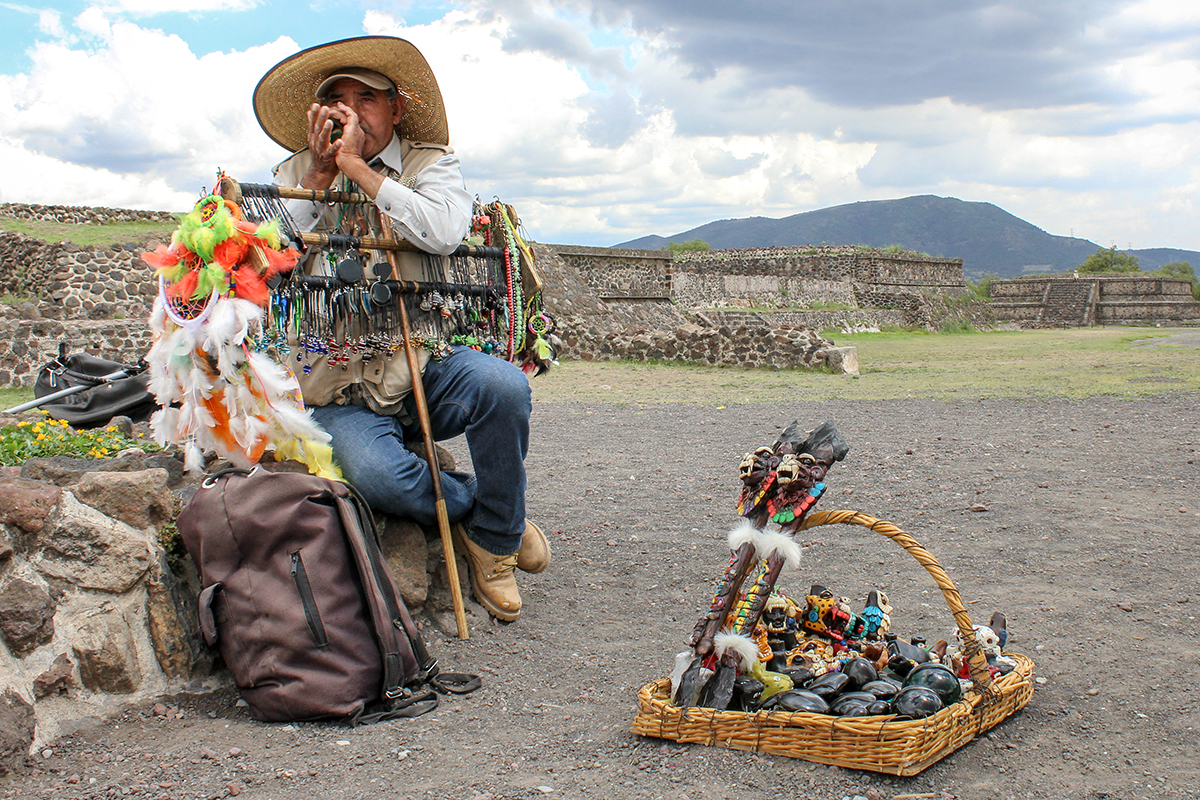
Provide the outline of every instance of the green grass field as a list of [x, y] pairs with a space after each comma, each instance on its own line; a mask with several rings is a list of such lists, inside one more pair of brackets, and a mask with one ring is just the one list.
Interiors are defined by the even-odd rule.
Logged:
[[27, 220], [0, 216], [0, 231], [13, 231], [54, 243], [66, 240], [81, 246], [106, 245], [131, 242], [143, 242], [153, 237], [168, 241], [178, 223], [140, 221], [116, 223], [101, 225], [85, 225]]
[[541, 399], [639, 403], [694, 402], [724, 405], [797, 399], [864, 399], [934, 398], [939, 399], [1081, 397], [1099, 396], [1132, 397], [1186, 391], [1200, 391], [1200, 349], [1175, 346], [1139, 346], [1177, 331], [1149, 328], [1092, 328], [1086, 329], [946, 334], [902, 333], [863, 334], [835, 337], [837, 345], [857, 347], [861, 374], [857, 377], [806, 370], [746, 370], [689, 366], [565, 361], [548, 374], [533, 380], [535, 396]]
[[[1024, 398], [1112, 396], [1130, 398], [1168, 393], [1200, 391], [1200, 349], [1170, 345], [1146, 346], [1150, 342], [1181, 331], [1150, 328], [1094, 328], [1086, 329], [949, 334], [883, 333], [837, 337], [836, 344], [858, 348], [861, 375], [856, 377], [809, 370], [745, 370], [681, 365], [566, 361], [532, 382], [536, 398], [551, 401], [582, 401], [651, 404], [681, 402], [727, 405], [786, 400], [929, 398], [951, 400], [975, 398]], [[32, 389], [0, 389], [0, 409], [32, 399]]]

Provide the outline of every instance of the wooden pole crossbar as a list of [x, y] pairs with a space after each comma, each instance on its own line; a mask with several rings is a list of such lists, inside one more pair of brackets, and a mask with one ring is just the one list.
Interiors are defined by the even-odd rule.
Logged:
[[[415, 245], [402, 239], [384, 239], [376, 237], [350, 237], [343, 234], [334, 234], [303, 232], [298, 232], [291, 235], [307, 245], [332, 246], [336, 248], [346, 246], [347, 241], [352, 241], [354, 246], [366, 249], [390, 252], [425, 252]], [[448, 255], [454, 257], [498, 258], [504, 254], [501, 248], [462, 244]]]
[[296, 187], [284, 187], [271, 184], [239, 183], [243, 196], [306, 200], [312, 202], [356, 204], [362, 204], [374, 202], [369, 196], [363, 193], [334, 190], [326, 190], [308, 189]]
[[[484, 297], [498, 295], [498, 291], [493, 287], [481, 284], [464, 284], [445, 282], [424, 282], [387, 279], [380, 282], [389, 287], [393, 295], [413, 295], [434, 292]], [[376, 281], [366, 280], [349, 283], [335, 276], [292, 275], [288, 280], [298, 285], [325, 288], [336, 288], [360, 285], [372, 286]]]

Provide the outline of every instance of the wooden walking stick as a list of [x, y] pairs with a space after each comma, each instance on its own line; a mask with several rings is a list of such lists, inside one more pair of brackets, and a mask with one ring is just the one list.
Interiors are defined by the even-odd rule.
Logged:
[[[452, 597], [458, 636], [461, 640], [469, 639], [464, 603], [459, 582], [456, 559], [442, 484], [440, 467], [432, 432], [431, 420], [424, 390], [421, 370], [411, 339], [408, 311], [402, 295], [397, 298], [401, 316], [401, 325], [405, 352], [412, 379], [412, 389], [432, 480], [438, 526], [445, 556], [447, 573]], [[396, 278], [401, 277], [395, 251], [385, 251], [388, 261]], [[379, 219], [382, 229], [390, 229], [380, 211]]]

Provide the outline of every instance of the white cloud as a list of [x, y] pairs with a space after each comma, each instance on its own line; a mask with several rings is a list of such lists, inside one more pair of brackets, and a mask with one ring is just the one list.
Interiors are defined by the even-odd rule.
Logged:
[[57, 38], [65, 38], [67, 34], [62, 22], [62, 18], [59, 11], [51, 9], [43, 9], [38, 11], [38, 29], [44, 33]]
[[[105, 169], [82, 166], [31, 151], [15, 140], [0, 135], [0, 162], [5, 165], [6, 182], [0, 186], [0, 201], [12, 202], [182, 210], [189, 209], [196, 195], [174, 190], [161, 178], [145, 179], [139, 176], [126, 175]], [[69, 197], [64, 197], [63, 189], [66, 185], [72, 188]]]
[[[445, 96], [452, 142], [461, 156], [470, 191], [515, 203], [532, 235], [541, 241], [610, 244], [651, 233], [674, 234], [716, 219], [759, 215], [777, 217], [848, 202], [931, 193], [994, 203], [1051, 232], [1125, 244], [1200, 248], [1195, 216], [1200, 195], [1200, 60], [1194, 57], [1200, 33], [1187, 32], [1140, 50], [1132, 48], [1094, 67], [1123, 94], [1120, 103], [1018, 104], [1012, 111], [939, 96], [888, 106], [850, 107], [742, 64], [715, 64], [704, 80], [695, 79], [665, 31], [637, 36], [624, 28], [567, 35], [563, 26], [535, 18], [554, 11], [538, 2], [522, 2], [508, 18], [501, 3], [458, 8], [427, 24], [411, 25], [379, 9], [362, 12], [364, 33], [400, 35], [416, 44], [430, 62]], [[130, 22], [130, 16], [167, 10], [164, 4], [132, 0], [89, 7], [68, 24], [49, 15], [40, 22], [51, 39], [32, 47], [29, 74], [0, 76], [0, 157], [22, 166], [22, 182], [6, 181], [6, 191], [35, 180], [38, 201], [184, 209], [220, 166], [241, 180], [264, 180], [269, 166], [285, 156], [258, 128], [249, 101], [254, 84], [268, 68], [300, 47], [287, 37], [242, 50], [198, 55], [183, 39]], [[1172, 26], [1191, 30], [1199, 22], [1173, 4], [1146, 0], [1139, 28], [1164, 38]], [[1133, 20], [1127, 13], [1092, 21], [1095, 41], [1108, 41]], [[982, 20], [994, 29], [1024, 23], [1009, 14]], [[203, 8], [249, 8], [249, 0], [225, 0]], [[625, 48], [622, 62], [614, 58], [613, 42]]]
[[[42, 159], [52, 166], [37, 178], [39, 197], [79, 204], [86, 186], [88, 201], [122, 202], [148, 208], [171, 198], [193, 197], [201, 186], [210, 183], [218, 167], [261, 181], [280, 152], [259, 130], [249, 100], [255, 83], [267, 68], [299, 48], [287, 37], [239, 52], [195, 55], [181, 38], [119, 20], [110, 25], [95, 10], [79, 15], [84, 27], [101, 39], [99, 45], [85, 49], [58, 42], [37, 44], [30, 53], [34, 65], [27, 75], [0, 76], [0, 136], [25, 148], [27, 166]], [[102, 198], [104, 181], [89, 179], [80, 184], [64, 165], [75, 165], [83, 175], [120, 175], [122, 180], [112, 182], [113, 200]], [[128, 181], [141, 182], [147, 188], [143, 197], [128, 191]]]
[[261, 0], [117, 0], [117, 2], [108, 2], [96, 4], [107, 12], [137, 16], [149, 16], [164, 13], [183, 13], [233, 11], [244, 11], [260, 5]]

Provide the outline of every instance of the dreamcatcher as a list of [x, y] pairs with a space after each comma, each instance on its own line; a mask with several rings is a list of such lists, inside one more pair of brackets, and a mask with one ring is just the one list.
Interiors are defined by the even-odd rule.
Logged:
[[[270, 297], [268, 284], [294, 268], [299, 252], [286, 248], [277, 222], [247, 222], [237, 204], [222, 197], [218, 190], [201, 198], [172, 235], [172, 242], [142, 256], [156, 270], [160, 289], [149, 320], [155, 341], [148, 355], [149, 384], [161, 408], [150, 421], [157, 442], [179, 444], [185, 452], [185, 468], [195, 470], [203, 468], [203, 450], [213, 449], [236, 465], [245, 467], [257, 462], [266, 450], [273, 449], [277, 459], [293, 458], [304, 463], [312, 474], [340, 478], [332, 459], [329, 436], [317, 426], [303, 405], [295, 375], [257, 347]], [[227, 179], [219, 174], [218, 187]]]

